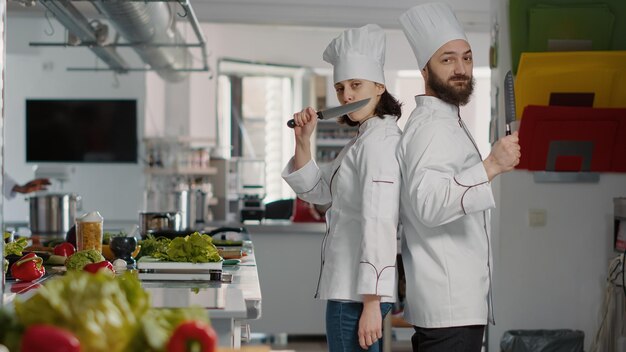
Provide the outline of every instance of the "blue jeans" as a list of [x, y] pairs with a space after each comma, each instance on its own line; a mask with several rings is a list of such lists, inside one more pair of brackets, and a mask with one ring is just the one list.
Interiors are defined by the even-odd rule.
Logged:
[[[367, 350], [360, 348], [358, 337], [358, 325], [363, 306], [361, 302], [343, 302], [330, 300], [327, 302], [326, 315], [326, 327], [328, 347], [330, 352], [342, 352], [363, 351], [378, 352], [382, 350], [382, 339], [380, 339]], [[389, 313], [392, 307], [392, 303], [380, 303], [381, 313], [383, 318]]]

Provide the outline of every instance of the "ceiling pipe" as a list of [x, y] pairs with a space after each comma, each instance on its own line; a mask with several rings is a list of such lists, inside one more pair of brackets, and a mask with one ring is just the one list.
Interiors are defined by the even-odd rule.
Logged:
[[175, 26], [174, 16], [171, 12], [169, 6], [166, 2], [145, 2], [117, 0], [92, 0], [93, 5], [108, 19], [110, 23], [125, 40], [133, 44], [133, 48], [142, 59], [146, 63], [164, 79], [168, 81], [177, 82], [184, 80], [189, 74], [184, 70], [191, 66], [191, 55], [180, 33]]
[[[67, 28], [69, 32], [76, 36], [81, 42], [92, 43], [99, 43], [101, 40], [97, 32], [89, 22], [71, 2], [67, 0], [38, 0], [45, 7]], [[103, 47], [96, 45], [90, 45], [89, 48], [113, 70], [118, 73], [122, 74], [128, 72], [128, 65], [122, 57], [111, 47]]]

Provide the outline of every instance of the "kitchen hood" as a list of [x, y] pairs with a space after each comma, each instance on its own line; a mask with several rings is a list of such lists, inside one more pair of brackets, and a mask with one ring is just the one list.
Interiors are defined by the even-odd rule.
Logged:
[[[176, 82], [184, 80], [191, 71], [209, 71], [204, 38], [195, 15], [188, 1], [171, 1], [183, 8], [178, 11], [169, 5], [170, 0], [155, 1], [151, 0], [87, 0], [105, 20], [90, 19], [74, 5], [72, 0], [38, 0], [41, 4], [57, 18], [70, 34], [66, 43], [30, 43], [31, 46], [53, 46], [76, 47], [85, 46], [107, 64], [108, 68], [67, 68], [71, 71], [113, 71], [121, 74], [133, 71], [156, 71], [165, 81]], [[140, 68], [132, 68], [117, 51], [118, 47], [132, 48], [147, 66]], [[188, 19], [197, 39], [197, 43], [187, 43], [176, 26], [179, 18]], [[191, 48], [200, 49], [202, 54], [202, 68], [193, 68]], [[115, 38], [113, 42], [108, 41], [110, 25], [115, 31]]]

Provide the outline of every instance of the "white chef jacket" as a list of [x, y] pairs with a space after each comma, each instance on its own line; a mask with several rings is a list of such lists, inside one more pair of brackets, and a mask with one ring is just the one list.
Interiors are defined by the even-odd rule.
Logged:
[[9, 200], [13, 199], [15, 197], [16, 193], [13, 189], [18, 184], [11, 176], [6, 173], [4, 173], [3, 186], [3, 193], [6, 199]]
[[347, 144], [331, 165], [321, 170], [313, 160], [298, 170], [294, 170], [293, 159], [287, 164], [281, 175], [301, 199], [316, 204], [326, 204], [333, 201], [326, 213], [327, 230], [322, 245], [322, 265], [316, 295], [319, 299], [332, 300], [362, 301], [361, 295], [367, 294], [381, 296], [381, 302], [395, 302], [396, 278], [395, 268], [397, 249], [396, 239], [399, 210], [400, 173], [395, 154], [401, 133], [393, 116], [387, 116], [383, 119], [376, 117], [370, 118], [360, 125], [358, 135]]
[[431, 96], [416, 96], [417, 105], [406, 124], [397, 152], [402, 175], [401, 196], [401, 221], [403, 226], [402, 257], [407, 280], [405, 312], [405, 319], [413, 325], [426, 328], [434, 328], [473, 325], [485, 325], [492, 318], [491, 287], [491, 267], [489, 211], [495, 204], [490, 184], [478, 150], [459, 115], [458, 107]]

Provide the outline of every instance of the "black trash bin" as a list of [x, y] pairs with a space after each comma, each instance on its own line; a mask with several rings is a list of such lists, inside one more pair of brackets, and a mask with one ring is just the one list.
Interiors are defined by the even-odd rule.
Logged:
[[558, 330], [509, 330], [504, 333], [500, 343], [501, 352], [583, 352], [584, 338], [584, 333], [579, 330], [560, 329]]

